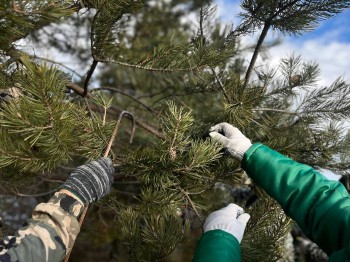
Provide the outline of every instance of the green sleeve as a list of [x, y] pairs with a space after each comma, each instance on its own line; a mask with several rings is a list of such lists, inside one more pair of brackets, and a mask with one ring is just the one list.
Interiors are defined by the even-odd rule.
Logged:
[[330, 256], [330, 261], [345, 261], [349, 256], [350, 222], [350, 198], [348, 192], [342, 184], [336, 181], [331, 181], [312, 168], [306, 165], [298, 163], [261, 144], [253, 144], [245, 154], [242, 163], [242, 167], [254, 181], [258, 185], [264, 189], [268, 194], [279, 202], [286, 214], [296, 221], [306, 235]]
[[238, 240], [232, 235], [224, 231], [220, 230], [211, 230], [204, 233], [198, 243], [193, 260], [193, 262], [237, 262], [241, 261], [240, 250], [240, 246]]

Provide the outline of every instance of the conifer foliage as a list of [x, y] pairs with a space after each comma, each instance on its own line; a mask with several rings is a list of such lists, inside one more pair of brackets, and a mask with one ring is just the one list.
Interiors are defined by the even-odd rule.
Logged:
[[0, 167], [4, 168], [8, 167], [20, 173], [50, 170], [68, 161], [72, 156], [80, 154], [86, 157], [95, 158], [101, 154], [102, 149], [106, 146], [107, 136], [110, 132], [110, 124], [102, 126], [101, 120], [96, 116], [89, 118], [85, 109], [69, 100], [65, 92], [67, 79], [61, 77], [62, 73], [53, 68], [45, 66], [39, 66], [31, 62], [25, 55], [21, 60], [24, 69], [19, 70], [12, 76], [20, 93], [17, 97], [10, 100], [2, 105], [1, 117], [0, 121], [2, 140], [0, 148], [1, 156]]
[[[152, 0], [15, 1], [0, 0], [0, 193], [0, 199], [10, 194], [29, 197], [48, 197], [77, 165], [100, 156], [106, 147], [119, 114], [126, 110], [133, 115], [138, 128], [132, 146], [128, 143], [130, 132], [129, 125], [122, 124], [110, 156], [116, 166], [115, 181], [112, 194], [91, 208], [72, 255], [75, 261], [89, 261], [87, 257], [100, 261], [113, 261], [126, 258], [132, 261], [190, 261], [205, 215], [232, 202], [239, 204], [252, 216], [241, 245], [243, 261], [291, 261], [291, 257], [283, 257], [293, 222], [286, 217], [279, 205], [249, 180], [237, 161], [227, 157], [219, 145], [208, 138], [208, 129], [214, 124], [225, 121], [237, 126], [254, 142], [261, 142], [300, 162], [319, 168], [327, 168], [347, 177], [349, 170], [349, 135], [345, 133], [342, 123], [350, 118], [350, 85], [340, 77], [330, 86], [318, 86], [320, 71], [316, 62], [304, 61], [298, 54], [282, 59], [278, 66], [265, 71], [255, 65], [269, 30], [276, 30], [281, 33], [299, 35], [314, 29], [320, 21], [334, 16], [350, 6], [350, 1], [338, 0], [313, 1], [293, 0], [241, 0], [242, 20], [238, 26], [227, 27], [215, 19], [215, 4], [209, 0]], [[245, 48], [241, 38], [252, 36], [254, 32], [260, 34], [248, 64], [242, 58]], [[60, 60], [61, 54], [78, 63], [80, 68], [73, 68]], [[52, 57], [39, 56], [40, 50], [49, 50], [59, 55]], [[196, 15], [198, 22], [195, 26], [189, 18]], [[120, 252], [122, 243], [128, 247], [127, 252]], [[22, 47], [30, 43], [35, 52]]]

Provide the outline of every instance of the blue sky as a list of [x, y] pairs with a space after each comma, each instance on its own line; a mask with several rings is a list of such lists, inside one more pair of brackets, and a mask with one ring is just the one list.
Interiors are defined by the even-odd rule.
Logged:
[[[276, 65], [281, 58], [294, 54], [301, 55], [306, 61], [316, 61], [320, 66], [321, 72], [320, 85], [330, 85], [337, 77], [341, 76], [350, 82], [350, 9], [345, 11], [328, 20], [321, 21], [318, 26], [314, 31], [305, 33], [301, 36], [282, 36], [282, 44], [269, 50], [269, 55], [272, 59], [267, 63]], [[239, 19], [238, 14], [241, 10], [239, 5], [240, 1], [236, 0], [215, 0], [217, 6], [218, 14], [222, 21], [236, 25], [239, 23]], [[243, 40], [251, 43], [257, 40], [257, 34]], [[267, 39], [272, 39], [277, 37], [276, 33], [270, 33]], [[247, 54], [247, 63], [249, 60], [249, 54]], [[259, 61], [266, 64], [267, 61]]]
[[350, 20], [349, 18], [350, 14], [350, 10], [345, 10], [345, 11], [327, 20], [321, 21], [318, 27], [314, 31], [305, 33], [303, 36], [296, 38], [292, 40], [299, 41], [304, 41], [317, 38], [324, 37], [324, 41], [331, 41], [335, 39], [326, 37], [332, 34], [335, 36], [336, 40], [340, 42], [345, 42], [350, 43]]

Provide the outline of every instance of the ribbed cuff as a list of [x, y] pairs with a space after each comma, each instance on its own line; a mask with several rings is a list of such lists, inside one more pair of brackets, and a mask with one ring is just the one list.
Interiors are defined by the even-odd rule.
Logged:
[[78, 198], [84, 205], [90, 204], [89, 203], [81, 194], [80, 195], [78, 191], [73, 189], [73, 188], [69, 186], [68, 187], [66, 183], [62, 185], [59, 189], [64, 189], [68, 191]]

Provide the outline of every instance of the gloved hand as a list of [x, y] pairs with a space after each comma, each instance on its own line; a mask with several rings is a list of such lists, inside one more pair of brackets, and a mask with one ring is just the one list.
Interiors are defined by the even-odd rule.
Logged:
[[206, 219], [204, 226], [204, 232], [215, 230], [222, 230], [233, 235], [238, 241], [240, 243], [243, 237], [244, 231], [247, 223], [251, 216], [247, 213], [244, 213], [243, 209], [237, 205], [232, 203], [227, 206], [221, 209], [210, 214]]
[[220, 142], [230, 154], [232, 156], [241, 162], [245, 152], [249, 149], [252, 144], [250, 140], [241, 133], [240, 130], [227, 123], [220, 123], [210, 128], [210, 137]]
[[89, 204], [93, 202], [98, 200], [109, 193], [112, 182], [113, 184], [114, 177], [113, 179], [114, 170], [111, 159], [107, 157], [103, 157], [95, 161], [93, 161], [87, 164], [82, 165], [75, 169], [66, 181], [61, 187], [61, 189], [65, 189], [72, 193], [76, 196], [85, 204]]

